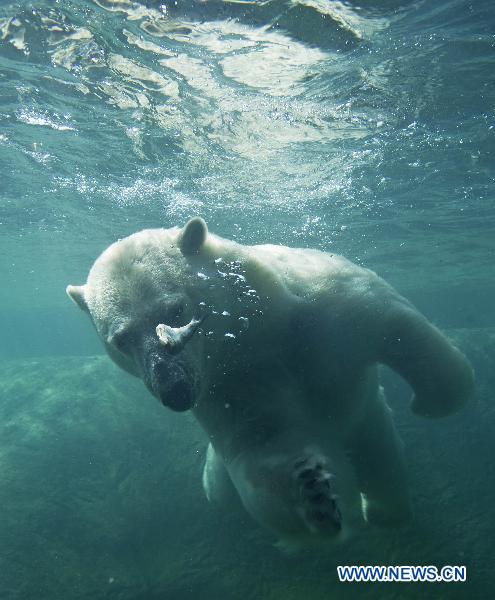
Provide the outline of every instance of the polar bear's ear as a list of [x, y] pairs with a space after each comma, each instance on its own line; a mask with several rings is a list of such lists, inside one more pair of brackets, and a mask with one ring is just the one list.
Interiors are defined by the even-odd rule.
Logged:
[[85, 285], [78, 286], [72, 285], [67, 285], [66, 292], [73, 302], [78, 305], [80, 309], [86, 312], [89, 312], [88, 306], [85, 297]]
[[178, 243], [181, 251], [184, 255], [194, 254], [198, 253], [205, 241], [208, 233], [207, 225], [203, 219], [199, 217], [193, 217], [186, 225], [180, 234]]

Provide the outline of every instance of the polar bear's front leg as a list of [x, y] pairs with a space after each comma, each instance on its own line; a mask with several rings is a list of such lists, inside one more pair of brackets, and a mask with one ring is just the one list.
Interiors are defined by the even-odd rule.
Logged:
[[429, 417], [441, 417], [454, 413], [463, 406], [472, 394], [474, 386], [473, 370], [464, 355], [433, 325], [403, 298], [393, 301], [391, 308], [386, 311], [383, 327], [383, 333], [379, 351], [379, 360], [398, 372], [413, 388], [414, 396], [411, 408], [415, 413]]

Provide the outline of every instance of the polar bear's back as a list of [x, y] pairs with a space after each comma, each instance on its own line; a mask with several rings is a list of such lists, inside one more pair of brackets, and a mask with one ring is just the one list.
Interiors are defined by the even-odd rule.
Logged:
[[316, 298], [323, 294], [328, 300], [328, 296], [352, 296], [370, 293], [373, 288], [387, 286], [374, 272], [354, 264], [340, 255], [328, 253], [313, 249], [303, 249], [267, 244], [250, 247], [250, 254], [271, 271], [277, 274], [291, 293], [302, 298]]

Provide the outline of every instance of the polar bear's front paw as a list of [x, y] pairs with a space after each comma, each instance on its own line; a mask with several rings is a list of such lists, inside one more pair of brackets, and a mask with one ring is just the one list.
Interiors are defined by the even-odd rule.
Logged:
[[299, 495], [299, 513], [311, 533], [323, 533], [329, 535], [336, 535], [342, 529], [342, 517], [337, 504], [337, 495], [332, 492], [332, 480], [334, 476], [326, 469], [324, 459], [319, 456], [311, 455], [299, 459], [294, 463], [293, 476], [297, 484]]

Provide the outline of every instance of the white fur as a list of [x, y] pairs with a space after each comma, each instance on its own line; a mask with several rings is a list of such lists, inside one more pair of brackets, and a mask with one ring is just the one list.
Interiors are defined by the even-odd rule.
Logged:
[[[408, 517], [409, 509], [401, 447], [378, 383], [377, 362], [386, 363], [405, 377], [415, 391], [414, 410], [426, 416], [441, 416], [457, 410], [466, 400], [472, 388], [472, 371], [463, 356], [414, 307], [374, 273], [339, 256], [311, 250], [271, 245], [244, 246], [202, 231], [198, 219], [189, 238], [179, 228], [142, 231], [112, 245], [95, 262], [84, 288], [77, 288], [77, 303], [88, 311], [112, 358], [122, 367], [139, 376], [135, 354], [117, 348], [118, 336], [130, 329], [137, 332], [158, 325], [160, 312], [175, 301], [185, 303], [184, 325], [202, 310], [211, 314], [184, 350], [199, 372], [199, 391], [193, 412], [211, 439], [204, 476], [205, 491], [212, 500], [238, 495], [252, 516], [288, 543], [335, 538], [326, 527], [312, 524], [293, 465], [307, 459], [311, 465], [321, 460], [325, 470], [334, 475], [332, 482], [343, 517], [344, 531], [362, 523], [361, 503], [366, 521], [392, 525]], [[229, 496], [231, 483], [237, 492]]]

